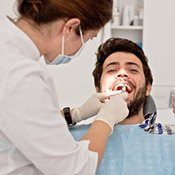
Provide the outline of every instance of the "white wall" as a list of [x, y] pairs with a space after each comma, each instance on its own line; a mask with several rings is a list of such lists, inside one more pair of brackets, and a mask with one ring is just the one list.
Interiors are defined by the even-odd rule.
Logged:
[[11, 16], [13, 16], [15, 13], [13, 9], [14, 9], [14, 6], [15, 0], [1, 0], [0, 3], [0, 10], [1, 8], [0, 13], [0, 17], [4, 15], [8, 15], [7, 14]]
[[145, 6], [144, 4], [145, 11], [144, 22], [143, 45], [143, 47], [149, 60], [153, 74], [154, 80], [154, 85], [152, 93], [156, 100], [159, 108], [168, 108], [168, 103], [170, 91], [175, 85], [175, 43], [174, 45], [175, 39], [175, 11], [174, 13], [175, 1], [173, 0], [145, 0]]

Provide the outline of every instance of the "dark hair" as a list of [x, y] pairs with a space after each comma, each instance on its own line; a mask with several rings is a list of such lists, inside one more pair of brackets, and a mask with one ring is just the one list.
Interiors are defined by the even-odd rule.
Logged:
[[153, 79], [152, 74], [150, 68], [148, 64], [148, 60], [143, 51], [142, 48], [132, 41], [127, 39], [117, 38], [110, 38], [104, 43], [99, 46], [97, 56], [97, 60], [95, 68], [93, 72], [95, 86], [99, 88], [100, 88], [100, 81], [103, 69], [103, 64], [107, 57], [110, 55], [115, 52], [126, 52], [131, 53], [137, 56], [140, 60], [142, 62], [143, 68], [144, 73], [146, 81], [146, 85], [151, 84], [153, 83]]
[[76, 18], [80, 19], [81, 23], [81, 27], [83, 31], [94, 30], [102, 28], [112, 17], [112, 12], [113, 0], [18, 0], [18, 12], [22, 18], [23, 17], [33, 20], [37, 25], [53, 22], [59, 19], [65, 19]]

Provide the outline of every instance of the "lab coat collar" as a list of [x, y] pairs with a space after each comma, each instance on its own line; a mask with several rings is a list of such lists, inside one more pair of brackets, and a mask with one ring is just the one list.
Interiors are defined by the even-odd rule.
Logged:
[[13, 37], [14, 41], [17, 41], [17, 44], [19, 52], [25, 56], [31, 59], [38, 61], [40, 57], [40, 53], [38, 49], [32, 40], [21, 30], [11, 21], [9, 17], [5, 16], [7, 17], [4, 17], [3, 24], [4, 22], [4, 27], [8, 28], [9, 29], [6, 29], [10, 31], [12, 35], [11, 36]]

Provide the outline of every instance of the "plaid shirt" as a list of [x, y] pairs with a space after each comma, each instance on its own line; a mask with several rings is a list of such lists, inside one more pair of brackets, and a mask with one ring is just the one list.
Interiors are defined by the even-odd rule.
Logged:
[[144, 129], [144, 131], [154, 134], [166, 134], [171, 135], [175, 134], [175, 125], [164, 125], [160, 123], [156, 123], [155, 121], [157, 116], [157, 113], [155, 112], [150, 114], [149, 114], [145, 116], [145, 119], [143, 123], [138, 126], [143, 129]]

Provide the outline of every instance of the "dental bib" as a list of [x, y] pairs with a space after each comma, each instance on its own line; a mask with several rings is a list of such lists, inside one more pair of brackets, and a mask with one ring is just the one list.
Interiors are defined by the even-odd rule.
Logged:
[[[175, 135], [165, 135], [151, 134], [146, 132], [137, 125], [116, 125], [113, 132], [108, 141], [104, 155], [102, 160], [97, 170], [97, 175], [175, 175]], [[90, 125], [79, 125], [69, 129], [76, 140], [80, 140], [82, 136], [86, 133], [90, 126]]]

